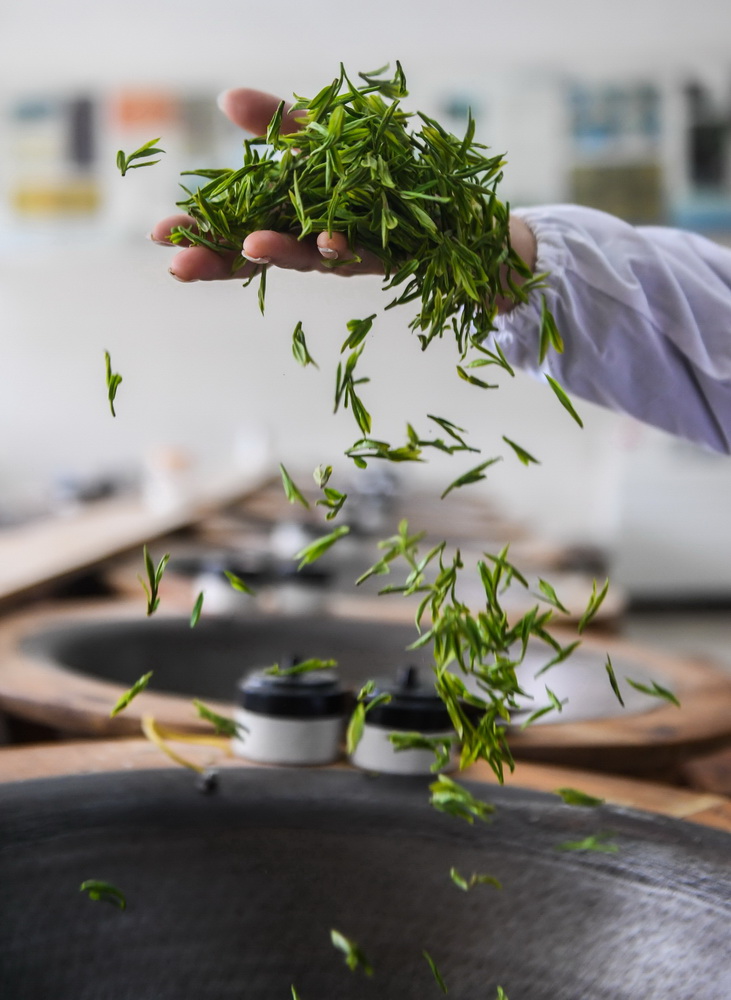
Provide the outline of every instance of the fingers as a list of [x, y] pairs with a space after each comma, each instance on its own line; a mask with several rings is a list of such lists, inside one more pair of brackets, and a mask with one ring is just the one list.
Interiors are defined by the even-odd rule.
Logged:
[[201, 246], [194, 246], [181, 251], [174, 256], [169, 268], [170, 274], [179, 281], [186, 282], [222, 280], [233, 278], [243, 279], [249, 276], [254, 269], [254, 265], [248, 264], [232, 273], [231, 268], [237, 255], [233, 253], [218, 253]]
[[[247, 88], [237, 88], [222, 92], [218, 99], [219, 107], [233, 123], [255, 135], [263, 135], [267, 130], [269, 124], [280, 103], [280, 99], [264, 92]], [[285, 134], [299, 130], [302, 124], [295, 120], [295, 116], [304, 112], [295, 112], [293, 116], [289, 111], [291, 103], [286, 103], [280, 131]]]
[[360, 251], [355, 258], [348, 246], [345, 236], [341, 233], [328, 234], [324, 231], [314, 240], [310, 239], [300, 240], [291, 235], [273, 231], [262, 230], [250, 234], [244, 241], [243, 252], [247, 259], [255, 263], [270, 264], [281, 268], [302, 271], [330, 271], [346, 275], [354, 274], [383, 273], [381, 262], [372, 254]]
[[374, 254], [361, 248], [356, 248], [356, 254], [360, 261], [355, 261], [351, 264], [346, 262], [353, 259], [353, 254], [348, 245], [345, 235], [341, 233], [331, 233], [323, 232], [318, 235], [316, 243], [319, 254], [327, 262], [326, 267], [343, 276], [349, 276], [355, 274], [383, 274], [383, 264]]
[[[323, 232], [315, 239], [300, 240], [289, 234], [265, 230], [250, 233], [244, 241], [242, 251], [250, 263], [232, 273], [232, 267], [236, 253], [217, 253], [204, 247], [192, 246], [186, 241], [177, 245], [186, 247], [173, 257], [169, 270], [173, 277], [183, 282], [220, 280], [249, 277], [255, 265], [268, 264], [285, 269], [304, 271], [329, 271], [344, 276], [359, 274], [382, 274], [383, 268], [379, 259], [370, 252], [358, 250], [356, 258], [351, 252], [344, 234]], [[150, 235], [151, 240], [159, 245], [170, 246], [169, 236], [172, 228], [176, 226], [195, 228], [194, 220], [187, 215], [173, 215], [156, 223]]]
[[[196, 228], [195, 222], [190, 216], [182, 214], [177, 214], [165, 218], [154, 225], [149, 237], [154, 242], [160, 245], [170, 246], [172, 245], [169, 238], [173, 228], [180, 226], [192, 229]], [[174, 244], [180, 246], [187, 246], [191, 244], [186, 240], [179, 244]]]

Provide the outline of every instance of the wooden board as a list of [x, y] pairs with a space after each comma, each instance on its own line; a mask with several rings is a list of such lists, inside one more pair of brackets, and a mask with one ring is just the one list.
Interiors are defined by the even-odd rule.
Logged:
[[140, 497], [126, 497], [94, 502], [70, 514], [37, 521], [0, 531], [0, 607], [43, 592], [52, 584], [91, 568], [118, 554], [142, 547], [144, 543], [177, 531], [198, 521], [208, 513], [258, 491], [270, 478], [268, 470], [252, 469], [250, 473], [242, 473], [214, 482], [209, 479], [190, 491], [174, 508], [157, 511], [148, 507]]
[[[572, 787], [602, 799], [611, 804], [704, 824], [731, 832], [731, 801], [724, 796], [680, 789], [648, 782], [557, 767], [519, 762], [514, 773], [507, 778], [508, 785], [545, 792], [554, 792], [559, 788]], [[156, 747], [145, 739], [82, 741], [0, 749], [0, 783], [76, 774], [109, 773], [117, 771], [178, 767]], [[198, 767], [216, 766], [224, 769], [251, 766], [247, 762], [218, 749], [184, 744], [170, 744]], [[459, 774], [457, 778], [497, 784], [493, 773], [482, 761]], [[334, 767], [349, 768], [349, 764], [341, 763]]]

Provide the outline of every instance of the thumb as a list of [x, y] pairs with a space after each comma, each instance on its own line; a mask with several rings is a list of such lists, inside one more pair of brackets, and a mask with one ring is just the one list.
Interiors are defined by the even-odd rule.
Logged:
[[[280, 98], [258, 90], [246, 88], [235, 88], [223, 92], [218, 99], [218, 105], [225, 115], [236, 125], [255, 135], [261, 135], [265, 133], [270, 122], [280, 103]], [[301, 123], [295, 120], [295, 115], [302, 115], [301, 111], [290, 114], [291, 102], [287, 102], [285, 106], [280, 132], [287, 133], [297, 131], [302, 127]]]

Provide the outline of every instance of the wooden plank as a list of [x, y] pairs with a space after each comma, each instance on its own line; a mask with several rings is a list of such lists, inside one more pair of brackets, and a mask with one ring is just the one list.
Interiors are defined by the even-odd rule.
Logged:
[[185, 496], [177, 506], [160, 511], [152, 509], [139, 497], [123, 497], [94, 502], [73, 513], [36, 521], [0, 532], [0, 606], [28, 597], [54, 583], [95, 566], [112, 557], [196, 523], [207, 514], [257, 492], [272, 477], [262, 469], [252, 467], [251, 471], [213, 480], [209, 476]]
[[[659, 785], [647, 782], [545, 765], [519, 763], [515, 771], [506, 781], [507, 785], [544, 792], [555, 792], [557, 788], [571, 787], [603, 799], [609, 804], [708, 825], [731, 832], [731, 800], [722, 796]], [[82, 741], [0, 749], [0, 784], [73, 774], [111, 773], [117, 771], [158, 769], [178, 766], [146, 739], [118, 739]], [[174, 743], [173, 748], [200, 767], [214, 766], [223, 769], [254, 766], [215, 747], [208, 747]], [[480, 762], [456, 777], [495, 785], [496, 779], [486, 763]], [[339, 768], [350, 768], [346, 762], [332, 765]]]

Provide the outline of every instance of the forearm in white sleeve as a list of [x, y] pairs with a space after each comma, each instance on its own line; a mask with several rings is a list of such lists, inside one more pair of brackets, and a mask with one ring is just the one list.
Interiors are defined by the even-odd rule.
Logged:
[[[537, 242], [537, 273], [549, 272], [545, 289], [532, 291], [529, 301], [497, 319], [497, 338], [510, 361], [535, 374], [546, 372], [556, 378], [568, 392], [632, 416], [717, 451], [731, 453], [731, 250], [695, 234], [662, 227], [635, 227], [597, 210], [567, 204], [516, 211], [535, 234]], [[551, 351], [541, 367], [538, 362], [541, 294], [545, 295], [565, 344], [563, 355]]]

